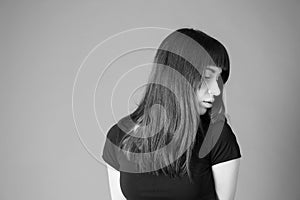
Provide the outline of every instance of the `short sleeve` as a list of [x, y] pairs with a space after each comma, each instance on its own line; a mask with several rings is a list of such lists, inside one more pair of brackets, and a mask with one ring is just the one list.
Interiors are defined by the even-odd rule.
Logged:
[[227, 120], [226, 120], [223, 127], [222, 131], [219, 137], [217, 142], [215, 144], [210, 153], [210, 161], [211, 165], [215, 165], [216, 164], [234, 159], [240, 158], [241, 156], [240, 148], [235, 135], [232, 130], [230, 126], [227, 122]]
[[102, 154], [102, 157], [104, 161], [115, 169], [119, 171], [120, 167], [120, 165], [118, 161], [118, 156], [117, 156], [119, 140], [120, 132], [117, 125], [113, 125], [109, 130], [107, 134], [105, 143]]

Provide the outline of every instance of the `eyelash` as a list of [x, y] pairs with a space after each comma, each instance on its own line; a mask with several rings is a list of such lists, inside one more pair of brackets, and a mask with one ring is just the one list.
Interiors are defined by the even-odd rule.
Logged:
[[[205, 76], [205, 79], [211, 79], [213, 77], [209, 76]], [[220, 76], [219, 75], [216, 79], [218, 82], [218, 80]]]

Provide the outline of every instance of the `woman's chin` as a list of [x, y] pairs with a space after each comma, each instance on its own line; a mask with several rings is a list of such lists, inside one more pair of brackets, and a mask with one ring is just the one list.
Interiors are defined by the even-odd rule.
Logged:
[[207, 108], [201, 107], [200, 108], [200, 115], [204, 115], [207, 111]]

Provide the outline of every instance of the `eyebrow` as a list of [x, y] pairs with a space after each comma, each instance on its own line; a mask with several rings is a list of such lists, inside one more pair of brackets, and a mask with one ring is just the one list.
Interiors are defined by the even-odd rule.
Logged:
[[[208, 70], [209, 70], [214, 73], [217, 73], [215, 70], [209, 67], [205, 68]], [[223, 72], [222, 71], [222, 70], [221, 68], [219, 73]]]

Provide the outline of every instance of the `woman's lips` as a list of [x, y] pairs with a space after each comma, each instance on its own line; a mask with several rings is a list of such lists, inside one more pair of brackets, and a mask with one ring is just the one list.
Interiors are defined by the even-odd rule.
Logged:
[[212, 107], [212, 103], [210, 102], [208, 102], [202, 101], [201, 104], [203, 107], [210, 108]]

